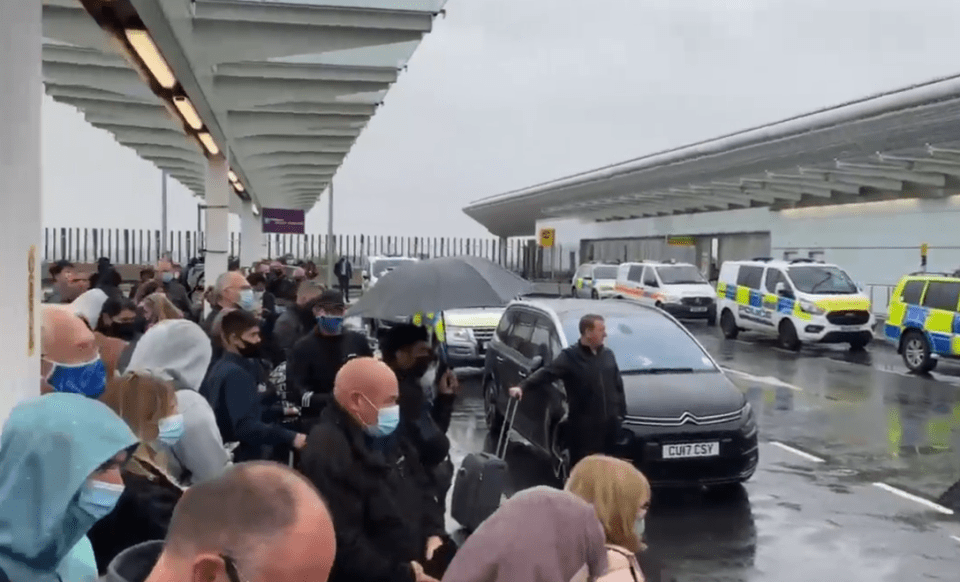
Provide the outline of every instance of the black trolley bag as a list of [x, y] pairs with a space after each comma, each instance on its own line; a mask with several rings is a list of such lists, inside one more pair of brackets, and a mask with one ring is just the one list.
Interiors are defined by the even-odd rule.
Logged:
[[505, 459], [509, 434], [519, 405], [519, 398], [509, 398], [505, 417], [494, 454], [484, 452], [468, 454], [464, 459], [456, 475], [451, 502], [451, 514], [454, 519], [470, 532], [475, 531], [483, 521], [492, 515], [499, 507], [503, 498], [507, 495], [509, 486], [509, 473]]

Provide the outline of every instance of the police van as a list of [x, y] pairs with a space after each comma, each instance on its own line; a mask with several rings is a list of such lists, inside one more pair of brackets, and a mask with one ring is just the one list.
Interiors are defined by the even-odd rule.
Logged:
[[891, 296], [884, 334], [887, 339], [895, 344], [905, 364], [911, 371], [924, 373], [934, 370], [940, 358], [960, 358], [960, 273], [913, 273], [906, 276], [898, 283]]
[[639, 263], [624, 263], [619, 266], [614, 296], [662, 309], [679, 319], [705, 319], [710, 326], [715, 325], [717, 315], [716, 292], [695, 266], [686, 263], [646, 261]]
[[586, 263], [580, 266], [574, 275], [571, 284], [571, 296], [577, 298], [605, 299], [613, 296], [617, 272], [617, 264]]
[[741, 331], [758, 332], [778, 338], [781, 348], [798, 351], [802, 343], [849, 343], [852, 349], [863, 349], [873, 338], [874, 318], [872, 314], [870, 300], [840, 266], [806, 259], [787, 261], [761, 258], [748, 261], [729, 261], [722, 264], [717, 287], [721, 329], [726, 338], [735, 339]]

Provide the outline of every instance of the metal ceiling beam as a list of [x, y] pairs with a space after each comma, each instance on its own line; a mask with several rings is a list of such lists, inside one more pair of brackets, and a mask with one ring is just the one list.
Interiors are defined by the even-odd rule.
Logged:
[[842, 183], [833, 180], [828, 176], [819, 176], [783, 174], [767, 172], [768, 183], [775, 184], [809, 186], [818, 189], [826, 189], [833, 191], [849, 194], [859, 194], [859, 187], [850, 184]]
[[875, 164], [852, 163], [837, 161], [835, 165], [838, 169], [851, 175], [863, 176], [873, 178], [877, 178], [916, 183], [936, 187], [942, 187], [946, 184], [943, 175], [927, 174], [922, 174], [892, 167]]
[[799, 170], [804, 174], [825, 175], [836, 181], [879, 190], [901, 191], [903, 187], [902, 181], [887, 178], [866, 176], [862, 173], [844, 170], [828, 170], [804, 167]]

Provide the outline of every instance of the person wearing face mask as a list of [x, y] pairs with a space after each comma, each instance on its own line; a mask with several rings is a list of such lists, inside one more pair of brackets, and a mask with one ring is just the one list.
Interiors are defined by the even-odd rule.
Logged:
[[84, 320], [77, 316], [69, 306], [44, 305], [42, 309], [41, 328], [41, 393], [62, 392], [80, 394], [87, 397], [97, 399], [104, 393], [108, 373], [107, 368], [100, 357], [96, 337]]
[[124, 422], [103, 403], [75, 394], [49, 394], [22, 402], [13, 409], [0, 434], [0, 579], [16, 582], [95, 582], [97, 570], [92, 548], [86, 534], [93, 525], [113, 510], [124, 489], [120, 469], [137, 443], [137, 439]]
[[261, 365], [259, 361], [261, 345], [259, 323], [252, 313], [242, 310], [233, 310], [223, 314], [220, 324], [220, 337], [223, 354], [210, 369], [200, 389], [200, 393], [206, 398], [213, 410], [224, 442], [238, 442], [234, 455], [235, 462], [262, 459], [266, 447], [291, 447], [299, 451], [306, 443], [306, 435], [294, 432], [277, 424], [265, 423], [260, 391]]
[[443, 504], [430, 489], [416, 450], [397, 429], [401, 421], [397, 377], [387, 365], [371, 357], [361, 357], [348, 361], [336, 375], [333, 398], [309, 436], [300, 467], [328, 502], [336, 526], [337, 552], [330, 582], [434, 582], [439, 576], [430, 577], [424, 568], [443, 545], [445, 533]]
[[216, 302], [212, 307], [211, 311], [201, 326], [210, 334], [212, 331], [214, 322], [224, 309], [238, 309], [253, 312], [256, 308], [256, 304], [254, 292], [248, 281], [240, 272], [228, 271], [217, 278], [212, 294]]
[[600, 578], [597, 582], [643, 582], [644, 578], [636, 555], [646, 547], [643, 543], [646, 516], [651, 502], [651, 487], [646, 477], [629, 462], [603, 455], [591, 455], [584, 458], [572, 469], [565, 489], [593, 505], [606, 537], [608, 568], [607, 574]]
[[177, 274], [173, 263], [168, 258], [164, 258], [157, 262], [156, 271], [157, 280], [161, 283], [163, 291], [174, 305], [188, 318], [192, 319], [194, 314], [194, 309], [188, 292], [181, 282], [177, 280]]
[[138, 314], [136, 306], [132, 300], [123, 297], [119, 298], [109, 298], [104, 303], [95, 330], [103, 335], [119, 339], [128, 342], [134, 340], [137, 335], [137, 328], [136, 319]]
[[326, 290], [320, 296], [313, 308], [316, 324], [312, 332], [295, 343], [289, 354], [287, 362], [287, 390], [292, 401], [300, 404], [304, 424], [308, 427], [315, 423], [332, 394], [336, 375], [346, 361], [356, 357], [373, 356], [367, 337], [358, 332], [343, 329], [345, 307], [341, 294], [335, 290]]
[[435, 399], [428, 399], [423, 384], [423, 377], [436, 361], [425, 327], [409, 324], [393, 326], [384, 336], [380, 344], [383, 360], [396, 373], [399, 384], [399, 402], [401, 414], [401, 429], [406, 437], [416, 446], [425, 467], [434, 480], [434, 484], [438, 498], [445, 499], [453, 478], [453, 465], [449, 458], [450, 442], [446, 435], [450, 425], [458, 384], [456, 376], [451, 369], [438, 380], [438, 393]]
[[125, 488], [114, 510], [95, 525], [88, 534], [92, 545], [100, 573], [105, 573], [107, 566], [120, 552], [137, 544], [165, 537], [173, 511], [184, 490], [169, 473], [167, 465], [168, 451], [180, 441], [184, 431], [184, 416], [179, 413], [174, 386], [154, 376], [138, 373], [130, 373], [118, 380], [102, 401], [124, 420], [140, 441], [130, 460], [121, 470]]
[[87, 324], [90, 329], [94, 331], [94, 335], [99, 354], [106, 369], [107, 379], [114, 377], [121, 355], [128, 346], [128, 341], [115, 337], [110, 334], [112, 325], [104, 325], [103, 320], [103, 310], [109, 304], [117, 305], [125, 299], [121, 297], [109, 297], [102, 289], [96, 288], [84, 293], [70, 304], [70, 309]]
[[317, 326], [317, 316], [315, 310], [322, 292], [321, 286], [313, 281], [305, 281], [299, 287], [295, 304], [290, 306], [277, 318], [273, 331], [273, 361], [276, 366], [287, 360], [288, 351], [307, 333]]

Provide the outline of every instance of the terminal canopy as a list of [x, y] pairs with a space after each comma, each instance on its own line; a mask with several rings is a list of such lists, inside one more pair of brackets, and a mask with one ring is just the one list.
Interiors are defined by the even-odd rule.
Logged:
[[262, 206], [310, 210], [428, 31], [446, 0], [282, 0], [43, 0], [43, 76], [47, 93], [55, 100], [78, 108], [92, 125], [106, 130], [200, 196], [204, 195], [206, 156], [226, 154], [240, 198], [251, 198]]
[[575, 218], [604, 221], [764, 206], [777, 209], [893, 199], [900, 197], [948, 196], [960, 190], [960, 76], [947, 78], [855, 101], [760, 127], [631, 160], [473, 202], [463, 210], [494, 234], [502, 237], [535, 235], [537, 221], [553, 218]]

